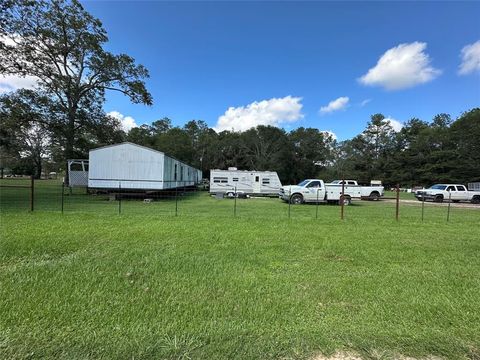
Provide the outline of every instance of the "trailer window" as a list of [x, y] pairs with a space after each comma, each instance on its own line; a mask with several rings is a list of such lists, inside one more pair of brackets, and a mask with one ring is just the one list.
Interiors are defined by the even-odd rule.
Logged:
[[270, 184], [270, 179], [268, 178], [263, 178], [262, 180], [262, 184], [265, 185]]
[[183, 166], [180, 166], [180, 181], [183, 181], [183, 176], [184, 170]]
[[255, 178], [255, 182], [259, 182], [259, 176], [256, 176]]
[[237, 182], [240, 180], [236, 177], [235, 176], [232, 180], [234, 181], [232, 182]]
[[228, 183], [228, 178], [224, 177], [214, 177], [213, 180], [214, 183]]

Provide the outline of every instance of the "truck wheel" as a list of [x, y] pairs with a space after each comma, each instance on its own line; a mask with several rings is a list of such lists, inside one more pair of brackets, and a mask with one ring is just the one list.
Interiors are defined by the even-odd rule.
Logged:
[[471, 203], [476, 204], [480, 204], [480, 196], [476, 195], [478, 196], [474, 196], [471, 201]]
[[349, 196], [345, 196], [343, 199], [343, 205], [346, 206], [350, 205], [351, 203], [351, 198]]
[[302, 204], [303, 202], [303, 196], [300, 194], [295, 194], [291, 196], [290, 201], [291, 204]]
[[443, 201], [443, 196], [441, 195], [436, 195], [433, 201], [437, 203], [442, 203]]
[[374, 201], [378, 201], [380, 197], [379, 193], [377, 192], [372, 192], [369, 196], [369, 200]]

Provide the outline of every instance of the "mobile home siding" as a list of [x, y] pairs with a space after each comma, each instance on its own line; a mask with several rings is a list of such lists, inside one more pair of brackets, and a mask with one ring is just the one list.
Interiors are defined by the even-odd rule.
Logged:
[[124, 143], [96, 149], [90, 151], [90, 164], [88, 186], [92, 188], [115, 189], [121, 188], [126, 189], [158, 190], [169, 189], [184, 186], [191, 186], [195, 185], [194, 176], [187, 176], [198, 170], [168, 156], [161, 152], [131, 143]]

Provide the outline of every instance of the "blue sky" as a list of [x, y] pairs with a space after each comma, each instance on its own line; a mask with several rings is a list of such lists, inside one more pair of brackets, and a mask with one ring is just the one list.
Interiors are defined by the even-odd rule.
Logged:
[[[480, 106], [480, 41], [480, 3], [467, 2], [239, 2], [82, 1], [86, 9], [102, 21], [109, 35], [108, 47], [111, 51], [127, 53], [149, 69], [151, 77], [146, 83], [154, 99], [154, 105], [150, 107], [130, 103], [125, 96], [109, 93], [105, 109], [133, 118], [136, 124], [147, 123], [166, 116], [179, 126], [192, 119], [201, 119], [213, 127], [222, 128], [217, 122], [223, 114], [224, 128], [242, 129], [250, 124], [267, 123], [290, 129], [302, 126], [313, 127], [334, 132], [340, 140], [350, 138], [363, 130], [371, 114], [379, 112], [400, 122], [416, 117], [429, 121], [437, 113], [446, 112], [455, 117], [465, 110]], [[375, 66], [385, 52], [393, 48], [383, 65], [373, 71], [364, 83], [358, 80]], [[472, 44], [465, 59], [464, 74], [459, 74], [462, 48]], [[342, 98], [330, 107], [330, 112], [318, 112], [337, 98]]]

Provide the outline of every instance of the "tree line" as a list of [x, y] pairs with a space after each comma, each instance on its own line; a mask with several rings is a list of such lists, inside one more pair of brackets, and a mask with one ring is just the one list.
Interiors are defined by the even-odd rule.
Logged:
[[121, 128], [119, 121], [103, 111], [106, 91], [120, 92], [133, 103], [152, 105], [153, 99], [144, 82], [149, 76], [148, 70], [127, 54], [112, 54], [104, 48], [109, 38], [100, 21], [87, 12], [77, 0], [7, 0], [0, 3], [0, 76], [28, 76], [36, 79], [36, 87], [5, 93], [0, 96], [0, 169], [8, 169], [17, 174], [31, 174], [37, 177], [49, 171], [64, 171], [67, 159], [87, 158], [89, 149], [105, 145], [127, 141], [157, 149], [199, 168], [208, 176], [209, 169], [235, 167], [240, 169], [277, 171], [283, 183], [293, 183], [305, 178], [320, 177], [328, 180], [344, 177], [353, 178], [364, 184], [376, 178], [388, 185], [399, 183], [406, 186], [427, 185], [436, 182], [459, 182], [480, 181], [480, 108], [469, 110], [454, 120], [447, 114], [440, 114], [429, 120], [411, 118], [399, 132], [395, 132], [382, 114], [374, 114], [362, 133], [347, 141], [336, 141], [327, 133], [315, 128], [299, 128], [288, 132], [272, 126], [258, 126], [244, 132], [225, 131], [217, 133], [202, 120], [191, 120], [183, 126], [173, 126], [171, 119], [163, 118], [125, 132]]

